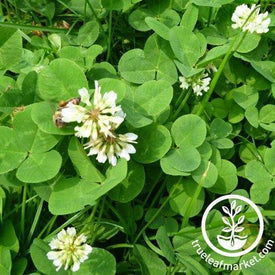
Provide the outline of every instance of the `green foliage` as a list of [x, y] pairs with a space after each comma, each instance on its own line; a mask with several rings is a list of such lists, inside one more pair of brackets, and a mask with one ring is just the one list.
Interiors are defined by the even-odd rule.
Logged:
[[0, 31], [0, 70], [8, 70], [10, 69], [19, 62], [23, 53], [22, 44], [22, 38], [18, 30], [10, 28], [1, 28]]
[[[0, 274], [72, 274], [62, 266], [59, 272], [46, 255], [50, 250], [49, 242], [62, 230], [70, 226], [87, 236], [87, 243], [94, 248], [75, 274], [85, 275], [140, 274], [150, 275], [193, 274], [228, 274], [230, 272], [209, 266], [197, 253], [191, 242], [198, 239], [203, 249], [218, 260], [230, 263], [239, 263], [256, 255], [268, 240], [274, 238], [275, 172], [275, 95], [274, 10], [270, 1], [196, 0], [119, 0], [21, 1], [1, 1], [0, 10], [0, 231]], [[120, 158], [115, 166], [100, 162], [84, 148], [90, 139], [75, 137], [77, 123], [68, 123], [58, 128], [54, 122], [64, 102], [79, 97], [78, 89], [86, 88], [93, 99], [95, 84], [98, 80], [102, 96], [111, 91], [117, 94], [117, 102], [125, 114], [125, 121], [117, 128], [117, 134], [133, 133], [138, 136], [130, 161]], [[209, 203], [224, 194], [241, 194], [259, 205], [265, 221], [265, 232], [257, 249], [241, 257], [227, 258], [213, 252], [202, 239], [201, 228], [202, 215]], [[263, 34], [246, 32], [232, 28], [232, 14], [237, 6], [244, 3], [259, 5], [261, 12], [267, 11], [271, 20], [268, 32]], [[231, 271], [231, 275], [242, 274], [246, 275], [271, 274], [275, 263], [274, 253], [269, 253], [261, 262], [241, 271]], [[209, 234], [214, 237], [221, 233], [222, 213], [215, 209], [209, 213]], [[195, 85], [193, 80], [201, 74], [211, 79], [199, 97], [194, 92], [202, 83]], [[244, 224], [249, 238], [246, 247], [252, 242], [257, 230]], [[248, 221], [257, 222], [251, 215], [251, 208], [244, 212]], [[114, 137], [108, 137], [112, 143]], [[187, 86], [181, 76], [188, 82]]]

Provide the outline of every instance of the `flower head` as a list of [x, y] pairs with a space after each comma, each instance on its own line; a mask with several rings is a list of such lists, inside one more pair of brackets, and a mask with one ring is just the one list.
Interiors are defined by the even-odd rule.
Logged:
[[113, 91], [106, 93], [102, 96], [100, 90], [100, 88], [97, 81], [95, 81], [95, 88], [93, 104], [90, 100], [90, 96], [86, 88], [81, 88], [78, 92], [80, 96], [80, 101], [87, 106], [76, 105], [70, 102], [61, 110], [62, 120], [67, 123], [70, 122], [84, 123], [80, 126], [75, 126], [76, 136], [86, 138], [91, 137], [96, 141], [98, 134], [102, 134], [106, 136], [112, 135], [111, 131], [119, 126], [123, 122], [125, 115], [122, 111], [121, 106], [116, 106], [116, 102], [117, 96]]
[[201, 96], [203, 95], [202, 91], [206, 92], [209, 90], [209, 86], [211, 79], [206, 72], [202, 72], [201, 74], [198, 74], [189, 78], [186, 78], [182, 76], [178, 78], [181, 83], [180, 87], [183, 89], [187, 89], [191, 86], [194, 92], [197, 96]]
[[96, 141], [92, 139], [85, 145], [84, 149], [90, 149], [88, 155], [97, 155], [97, 160], [101, 163], [105, 163], [108, 158], [109, 163], [115, 166], [117, 163], [117, 157], [123, 158], [129, 161], [130, 157], [130, 154], [134, 154], [136, 151], [134, 147], [131, 143], [136, 143], [137, 135], [132, 133], [128, 133], [123, 135], [121, 134], [117, 135], [113, 134], [113, 136], [107, 138], [103, 136], [99, 137]]
[[81, 263], [88, 259], [88, 255], [92, 252], [92, 247], [85, 243], [87, 239], [85, 234], [77, 235], [74, 227], [70, 227], [66, 229], [68, 230], [63, 230], [57, 234], [57, 238], [54, 238], [49, 244], [49, 245], [53, 251], [47, 252], [47, 256], [49, 260], [53, 260], [53, 264], [57, 267], [56, 271], [60, 270], [63, 265], [66, 271], [69, 267], [73, 271], [77, 271], [80, 267], [80, 263]]
[[124, 121], [125, 115], [120, 106], [116, 106], [117, 94], [113, 91], [108, 92], [103, 95], [101, 93], [101, 89], [96, 80], [95, 83], [95, 90], [92, 102], [89, 93], [86, 88], [79, 89], [78, 92], [80, 96], [77, 100], [73, 99], [59, 106], [58, 113], [61, 113], [61, 119], [63, 123], [76, 122], [79, 124], [74, 128], [76, 137], [89, 138], [89, 142], [85, 145], [85, 149], [90, 149], [88, 155], [97, 155], [98, 162], [103, 163], [107, 160], [114, 166], [116, 165], [118, 157], [126, 159], [128, 161], [130, 158], [130, 154], [134, 154], [136, 151], [134, 147], [131, 143], [136, 143], [137, 135], [130, 133], [123, 135], [118, 135], [114, 132], [120, 125]]
[[251, 33], [265, 33], [269, 31], [268, 27], [271, 21], [268, 17], [268, 12], [262, 13], [260, 13], [260, 7], [256, 7], [256, 6], [257, 5], [253, 4], [250, 9], [246, 4], [242, 4], [242, 5], [236, 7], [231, 19], [234, 23], [233, 25], [232, 23], [232, 28], [236, 29], [238, 28], [242, 28], [242, 31], [248, 31]]

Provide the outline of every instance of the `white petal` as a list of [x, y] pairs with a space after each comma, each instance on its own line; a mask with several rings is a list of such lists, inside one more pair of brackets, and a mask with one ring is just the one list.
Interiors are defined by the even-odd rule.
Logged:
[[90, 96], [87, 89], [85, 88], [81, 88], [83, 89], [79, 89], [78, 92], [81, 98], [81, 102], [82, 102], [89, 106], [91, 105], [90, 98]]
[[98, 81], [95, 81], [95, 85], [94, 100], [94, 105], [97, 106], [98, 106], [99, 102], [100, 102], [102, 97], [101, 96], [101, 89], [99, 85]]
[[128, 150], [122, 150], [122, 151], [117, 153], [120, 157], [126, 159], [128, 162], [130, 160], [130, 156], [127, 151]]
[[81, 127], [77, 126], [73, 129], [76, 131], [76, 136], [81, 137], [87, 138], [90, 137], [92, 130], [93, 121], [89, 120], [87, 120]]
[[78, 271], [80, 267], [80, 262], [76, 261], [76, 263], [75, 261], [71, 269], [73, 272]]
[[103, 153], [99, 152], [101, 153], [98, 153], [98, 155], [96, 159], [99, 161], [97, 162], [104, 163], [105, 163], [107, 159], [107, 155]]
[[125, 135], [127, 139], [131, 141], [135, 141], [138, 137], [136, 134], [132, 133], [126, 133]]
[[89, 245], [88, 244], [84, 244], [83, 247], [84, 247], [84, 251], [86, 254], [90, 254], [91, 253], [93, 248]]
[[106, 106], [115, 106], [117, 98], [117, 94], [113, 91], [112, 91], [105, 93], [103, 97], [103, 98], [105, 101]]
[[130, 144], [127, 144], [125, 148], [125, 149], [129, 154], [133, 154], [136, 153], [136, 150], [134, 146]]
[[75, 239], [74, 244], [76, 245], [80, 245], [81, 243], [85, 243], [87, 239], [87, 237], [83, 234], [80, 235]]
[[79, 123], [84, 120], [87, 116], [86, 110], [84, 107], [77, 105], [75, 105], [70, 102], [71, 103], [68, 103], [66, 107], [61, 110], [62, 120], [67, 123], [76, 121]]
[[58, 239], [53, 239], [49, 244], [49, 245], [51, 248], [52, 249], [62, 249], [63, 247], [63, 242], [62, 242]]
[[67, 234], [65, 230], [63, 228], [57, 235], [58, 239], [62, 241], [63, 241], [64, 238], [66, 238]]
[[73, 227], [68, 227], [67, 229], [67, 233], [70, 237], [74, 237], [76, 234], [76, 229]]
[[54, 260], [59, 258], [59, 253], [55, 251], [51, 251], [47, 253], [47, 256], [49, 260]]

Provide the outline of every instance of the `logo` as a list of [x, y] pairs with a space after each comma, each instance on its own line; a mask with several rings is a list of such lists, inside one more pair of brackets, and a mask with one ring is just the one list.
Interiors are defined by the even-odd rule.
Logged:
[[[253, 250], [259, 243], [262, 237], [264, 229], [264, 223], [262, 215], [259, 209], [252, 201], [245, 197], [238, 195], [225, 195], [215, 200], [209, 205], [204, 213], [201, 226], [203, 237], [208, 246], [215, 252], [226, 257], [238, 257], [246, 254]], [[245, 234], [245, 226], [249, 226], [249, 222], [242, 213], [244, 211], [248, 209], [248, 208], [256, 213], [259, 226], [257, 227], [258, 233], [254, 241], [249, 246], [247, 242], [249, 235]], [[220, 233], [213, 238], [209, 233], [210, 230], [207, 223], [207, 219], [211, 211], [216, 207], [222, 214], [221, 222], [223, 226]]]

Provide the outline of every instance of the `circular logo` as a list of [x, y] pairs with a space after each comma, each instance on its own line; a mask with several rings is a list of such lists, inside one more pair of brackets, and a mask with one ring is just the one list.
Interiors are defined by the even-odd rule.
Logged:
[[[261, 239], [263, 234], [264, 228], [264, 223], [262, 215], [258, 207], [249, 199], [245, 197], [238, 195], [226, 195], [216, 199], [208, 206], [203, 215], [201, 226], [202, 232], [203, 237], [208, 246], [214, 251], [219, 254], [228, 257], [238, 257], [246, 254], [253, 250], [257, 246]], [[225, 201], [225, 205], [228, 200], [232, 200], [229, 206], [223, 205], [222, 207], [223, 215], [222, 220], [224, 227], [222, 230], [221, 235], [216, 235], [216, 240], [220, 247], [221, 247], [228, 251], [222, 250], [214, 245], [210, 240], [206, 228], [206, 224], [209, 213], [218, 203]], [[248, 236], [241, 233], [245, 228], [242, 226], [245, 219], [245, 217], [242, 213], [242, 203], [238, 205], [238, 201], [244, 202], [248, 205], [253, 208], [256, 213], [258, 217], [259, 223], [259, 229], [258, 234], [254, 242], [247, 248], [245, 250], [239, 251], [246, 244]]]

